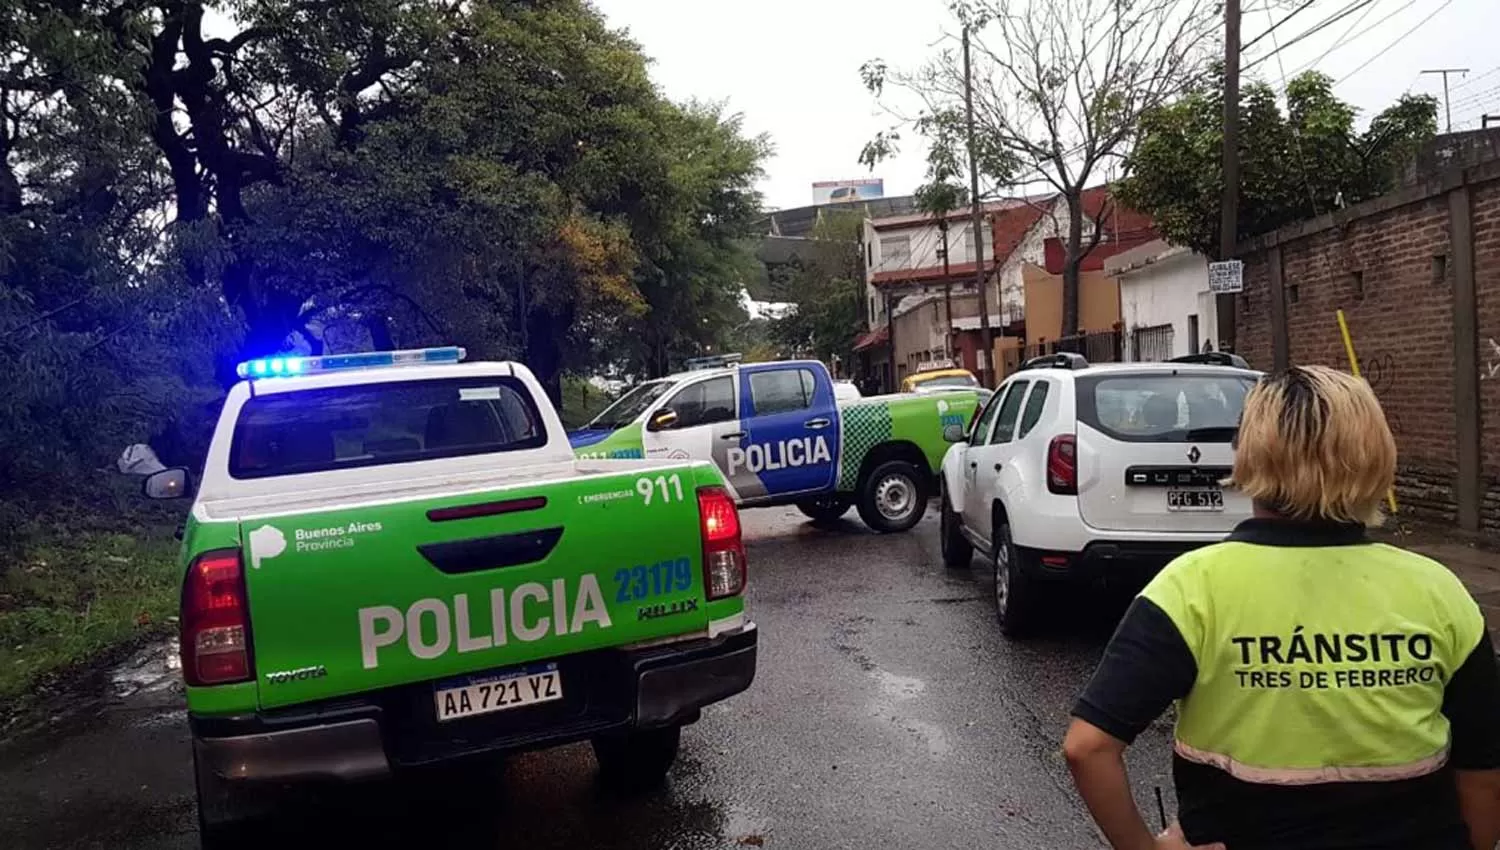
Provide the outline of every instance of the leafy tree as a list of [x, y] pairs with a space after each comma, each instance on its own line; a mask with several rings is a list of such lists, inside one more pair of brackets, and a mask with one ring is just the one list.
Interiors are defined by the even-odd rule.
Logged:
[[754, 186], [768, 147], [715, 105], [670, 103], [652, 86], [641, 51], [582, 0], [349, 0], [9, 0], [0, 7], [0, 473], [7, 481], [100, 468], [127, 443], [156, 435], [165, 460], [192, 463], [215, 398], [239, 358], [293, 348], [311, 352], [457, 342], [479, 356], [523, 358], [555, 392], [560, 375], [617, 363], [638, 371], [659, 371], [744, 322], [737, 298], [747, 259], [740, 242], [760, 204]]
[[[1404, 164], [1437, 130], [1437, 99], [1427, 95], [1405, 95], [1375, 117], [1363, 133], [1355, 131], [1356, 109], [1332, 95], [1332, 79], [1310, 71], [1290, 81], [1286, 94], [1288, 109], [1282, 112], [1274, 89], [1262, 82], [1251, 82], [1241, 89], [1241, 184], [1238, 235], [1240, 240], [1386, 193], [1398, 184]], [[1220, 241], [1222, 182], [1222, 87], [1210, 79], [1175, 102], [1143, 115], [1139, 140], [1129, 159], [1130, 176], [1116, 186], [1121, 201], [1152, 216], [1159, 230], [1170, 241], [1216, 256]]]
[[721, 349], [731, 340], [733, 329], [749, 319], [739, 300], [754, 272], [755, 257], [745, 239], [760, 214], [761, 197], [754, 187], [771, 147], [764, 137], [745, 138], [740, 116], [724, 114], [721, 104], [691, 103], [668, 109], [638, 161], [627, 170], [635, 174], [629, 219], [640, 259], [633, 278], [648, 307], [643, 316], [609, 325], [603, 338], [624, 359], [627, 370], [657, 377], [676, 368], [682, 359], [701, 354], [707, 345]]
[[147, 120], [132, 108], [132, 96], [110, 82], [129, 70], [99, 21], [78, 26], [69, 3], [16, 2], [0, 5], [0, 480], [15, 484], [0, 489], [0, 537], [11, 543], [42, 519], [46, 504], [93, 496], [100, 482], [97, 470], [110, 464], [126, 444], [145, 440], [168, 426], [201, 427], [201, 407], [212, 395], [200, 392], [219, 341], [232, 340], [235, 331], [217, 305], [169, 277], [153, 274], [161, 252], [159, 209], [166, 199], [164, 173], [146, 136]]
[[[893, 71], [877, 59], [861, 68], [866, 86], [879, 98], [889, 86], [917, 95], [924, 109], [909, 127], [930, 143], [929, 179], [940, 184], [968, 170], [957, 165], [968, 155], [990, 191], [1039, 182], [1049, 185], [1066, 203], [1068, 214], [1063, 241], [1067, 255], [1063, 275], [1063, 336], [1078, 332], [1080, 263], [1102, 237], [1102, 229], [1088, 227], [1082, 201], [1083, 190], [1099, 178], [1105, 164], [1127, 153], [1141, 116], [1167, 103], [1199, 77], [1215, 47], [1220, 7], [1211, 0], [1070, 0], [956, 0], [950, 5], [959, 24], [971, 32], [974, 130], [973, 151], [966, 151], [965, 66], [958, 47], [946, 47], [937, 58], [913, 72]], [[864, 149], [863, 159], [871, 164], [893, 153], [900, 140], [900, 128], [879, 135]]]
[[[711, 106], [670, 104], [652, 87], [640, 50], [581, 0], [444, 2], [288, 0], [36, 3], [61, 31], [84, 33], [100, 59], [88, 68], [99, 90], [122, 93], [123, 102], [94, 113], [132, 129], [149, 143], [169, 180], [160, 210], [171, 209], [170, 258], [194, 289], [215, 289], [246, 325], [243, 354], [262, 354], [295, 344], [318, 352], [328, 322], [358, 322], [376, 339], [463, 335], [476, 352], [525, 357], [548, 381], [612, 348], [611, 329], [627, 319], [646, 321], [648, 333], [614, 336], [650, 342], [657, 362], [704, 331], [703, 313], [709, 334], [722, 331], [721, 302], [735, 301], [730, 271], [741, 259], [726, 247], [760, 204], [752, 188], [767, 147]], [[211, 11], [237, 22], [230, 34], [212, 38], [203, 25]]]

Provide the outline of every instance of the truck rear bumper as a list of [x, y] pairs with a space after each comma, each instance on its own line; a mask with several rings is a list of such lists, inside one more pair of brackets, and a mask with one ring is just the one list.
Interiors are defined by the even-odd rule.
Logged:
[[[602, 734], [683, 724], [695, 720], [701, 708], [747, 690], [755, 676], [759, 632], [751, 622], [739, 630], [712, 638], [631, 651], [610, 651], [586, 660], [560, 659], [561, 664], [576, 664], [578, 688], [586, 688], [581, 702], [553, 716], [504, 712], [443, 725], [430, 718], [430, 685], [416, 685], [359, 698], [277, 712], [235, 717], [189, 717], [199, 770], [222, 781], [241, 783], [285, 783], [311, 781], [356, 781], [383, 777], [399, 769], [486, 753], [538, 749], [587, 739]], [[419, 716], [425, 704], [428, 717]]]

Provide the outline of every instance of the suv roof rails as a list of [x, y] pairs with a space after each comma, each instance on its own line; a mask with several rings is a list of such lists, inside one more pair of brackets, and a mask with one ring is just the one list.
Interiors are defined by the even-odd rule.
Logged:
[[1220, 352], [1202, 352], [1172, 358], [1166, 362], [1224, 366], [1243, 369], [1250, 369], [1249, 364], [1244, 358], [1234, 353]]
[[1054, 368], [1073, 370], [1088, 368], [1090, 364], [1081, 354], [1066, 352], [1059, 352], [1029, 359], [1019, 368], [1023, 369]]

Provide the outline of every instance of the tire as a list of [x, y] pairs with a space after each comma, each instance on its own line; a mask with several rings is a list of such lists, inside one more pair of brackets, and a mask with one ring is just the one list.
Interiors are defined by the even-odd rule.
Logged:
[[994, 568], [994, 593], [997, 617], [1003, 634], [1009, 638], [1018, 639], [1030, 636], [1035, 630], [1040, 589], [1021, 561], [1023, 556], [1013, 542], [1009, 523], [997, 518], [995, 525], [995, 540], [992, 561]]
[[858, 495], [857, 507], [861, 518], [867, 526], [879, 533], [899, 533], [908, 531], [920, 521], [926, 509], [927, 493], [924, 474], [913, 464], [899, 459], [878, 464], [864, 479]]
[[613, 790], [625, 792], [637, 792], [651, 790], [661, 785], [676, 758], [680, 744], [681, 726], [672, 726], [660, 729], [639, 730], [619, 735], [603, 736], [593, 739], [592, 745], [599, 768], [600, 783]]
[[796, 503], [797, 509], [815, 523], [832, 523], [843, 517], [853, 505], [853, 500], [846, 496], [834, 496], [826, 498], [802, 500]]
[[942, 559], [946, 567], [957, 569], [965, 569], [971, 566], [973, 554], [973, 546], [962, 533], [961, 521], [952, 507], [946, 485], [941, 486], [940, 540]]
[[251, 800], [237, 792], [235, 788], [212, 775], [201, 763], [195, 752], [194, 759], [195, 788], [201, 850], [244, 850], [256, 846], [261, 834], [260, 817], [263, 813], [262, 808], [251, 804]]

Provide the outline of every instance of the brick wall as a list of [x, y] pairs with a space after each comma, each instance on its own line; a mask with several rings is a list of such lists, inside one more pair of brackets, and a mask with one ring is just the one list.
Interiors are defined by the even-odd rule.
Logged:
[[[1290, 363], [1319, 363], [1349, 368], [1335, 313], [1344, 310], [1363, 372], [1381, 400], [1399, 448], [1398, 498], [1403, 515], [1446, 523], [1458, 520], [1455, 486], [1457, 475], [1456, 422], [1464, 416], [1479, 418], [1482, 467], [1480, 518], [1483, 529], [1500, 533], [1500, 168], [1492, 164], [1462, 172], [1254, 240], [1240, 251], [1245, 263], [1245, 289], [1238, 302], [1237, 348], [1257, 367], [1271, 368], [1278, 333], [1283, 334]], [[1455, 265], [1449, 195], [1466, 188], [1470, 195], [1478, 337], [1479, 399], [1458, 398], [1454, 325]], [[1284, 323], [1275, 322], [1273, 263], [1280, 262]]]
[[1480, 433], [1484, 496], [1481, 517], [1484, 530], [1493, 534], [1500, 533], [1500, 344], [1500, 273], [1500, 180], [1479, 187], [1473, 195], [1474, 272], [1478, 303], [1478, 344]]

